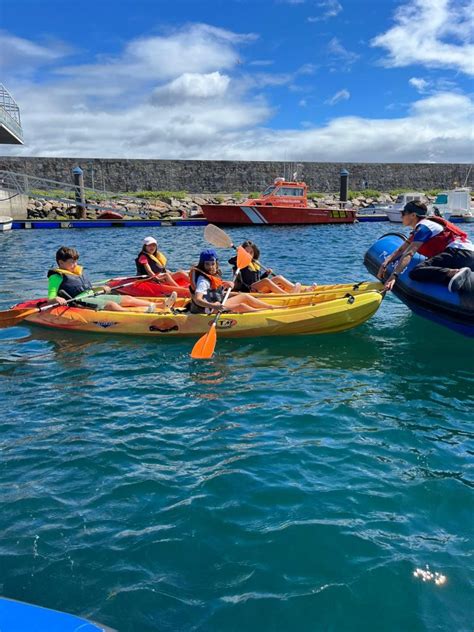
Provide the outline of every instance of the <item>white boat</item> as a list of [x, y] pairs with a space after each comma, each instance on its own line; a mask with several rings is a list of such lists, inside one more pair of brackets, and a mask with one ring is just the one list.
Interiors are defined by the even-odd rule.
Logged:
[[444, 191], [439, 193], [430, 208], [433, 214], [441, 216], [452, 221], [465, 222], [474, 222], [474, 209], [471, 205], [471, 189], [467, 187], [461, 187], [452, 190]]
[[418, 200], [425, 201], [425, 195], [421, 192], [408, 192], [398, 195], [398, 196], [393, 204], [388, 206], [385, 212], [391, 222], [401, 223], [402, 221], [401, 212], [404, 208], [407, 203], [411, 201]]
[[7, 231], [12, 229], [12, 226], [13, 218], [8, 216], [0, 216], [0, 231]]

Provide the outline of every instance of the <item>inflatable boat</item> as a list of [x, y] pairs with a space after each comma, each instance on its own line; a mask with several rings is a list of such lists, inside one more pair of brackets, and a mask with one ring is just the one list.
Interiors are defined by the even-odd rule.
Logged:
[[87, 620], [81, 617], [1, 597], [0, 598], [0, 628], [1, 632], [101, 632], [116, 632], [110, 628]]
[[[415, 313], [436, 323], [444, 326], [468, 337], [474, 337], [474, 295], [454, 292], [449, 292], [447, 286], [436, 283], [423, 283], [410, 279], [409, 271], [425, 259], [422, 255], [415, 254], [410, 263], [397, 280], [392, 292]], [[405, 235], [391, 232], [380, 237], [369, 249], [365, 254], [364, 261], [366, 267], [370, 273], [376, 276], [382, 262], [402, 244], [407, 239]], [[393, 263], [389, 268], [390, 273], [393, 269]]]

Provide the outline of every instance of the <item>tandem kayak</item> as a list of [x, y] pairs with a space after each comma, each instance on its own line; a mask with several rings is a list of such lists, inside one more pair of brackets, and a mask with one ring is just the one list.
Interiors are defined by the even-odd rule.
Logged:
[[[416, 253], [410, 263], [397, 280], [392, 292], [415, 313], [436, 323], [469, 337], [474, 337], [474, 295], [454, 292], [449, 292], [447, 287], [437, 283], [422, 283], [411, 279], [409, 275], [410, 270], [420, 263], [426, 258]], [[365, 254], [364, 263], [369, 272], [375, 276], [385, 258], [396, 250], [407, 238], [401, 233], [387, 233], [378, 239]], [[393, 270], [393, 265], [389, 267], [389, 271]]]
[[1, 632], [103, 632], [115, 632], [111, 628], [87, 620], [77, 616], [5, 598], [0, 598], [0, 628]]
[[[383, 296], [379, 291], [374, 290], [356, 294], [346, 293], [341, 297], [336, 298], [332, 295], [318, 299], [307, 295], [305, 302], [302, 297], [297, 297], [299, 304], [278, 307], [274, 309], [242, 314], [232, 313], [224, 313], [219, 320], [217, 326], [222, 337], [247, 337], [275, 335], [323, 334], [343, 331], [358, 326], [370, 318], [380, 306]], [[145, 335], [173, 337], [191, 336], [199, 336], [207, 332], [214, 319], [214, 315], [194, 314], [177, 309], [157, 311], [153, 313], [145, 313], [133, 310], [121, 312], [104, 310], [98, 311], [84, 307], [60, 306], [41, 312], [36, 312], [26, 317], [25, 321], [38, 325], [61, 330], [95, 332], [128, 335]], [[44, 301], [31, 301], [19, 304], [15, 308], [32, 308], [44, 305]], [[281, 299], [288, 301], [288, 295], [283, 295]]]
[[[175, 290], [179, 298], [190, 298], [189, 285], [180, 280], [181, 286], [173, 286], [149, 279], [139, 279], [134, 283], [135, 277], [121, 277], [107, 281], [106, 284], [116, 293], [145, 298], [168, 296]], [[298, 296], [300, 295], [325, 293], [329, 291], [359, 293], [369, 290], [383, 289], [383, 285], [375, 282], [351, 282], [353, 283], [320, 285], [313, 290], [308, 286], [302, 286], [300, 294], [282, 294], [260, 293], [252, 293], [253, 296], [266, 300], [270, 297]], [[124, 285], [118, 289], [119, 285]]]

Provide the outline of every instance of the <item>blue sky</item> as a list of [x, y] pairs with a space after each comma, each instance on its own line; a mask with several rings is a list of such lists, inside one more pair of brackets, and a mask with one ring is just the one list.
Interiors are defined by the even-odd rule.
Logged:
[[78, 4], [61, 0], [0, 0], [0, 78], [21, 107], [25, 147], [2, 146], [4, 155], [149, 158], [403, 162], [471, 162], [473, 155], [473, 104], [474, 48], [472, 42], [472, 3], [467, 0], [161, 0], [81, 0]]

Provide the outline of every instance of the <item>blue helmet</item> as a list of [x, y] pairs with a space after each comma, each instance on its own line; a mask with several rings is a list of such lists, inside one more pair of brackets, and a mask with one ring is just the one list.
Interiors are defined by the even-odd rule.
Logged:
[[200, 262], [203, 263], [207, 261], [217, 261], [218, 259], [216, 251], [213, 249], [205, 249], [207, 250], [203, 250], [200, 254]]

